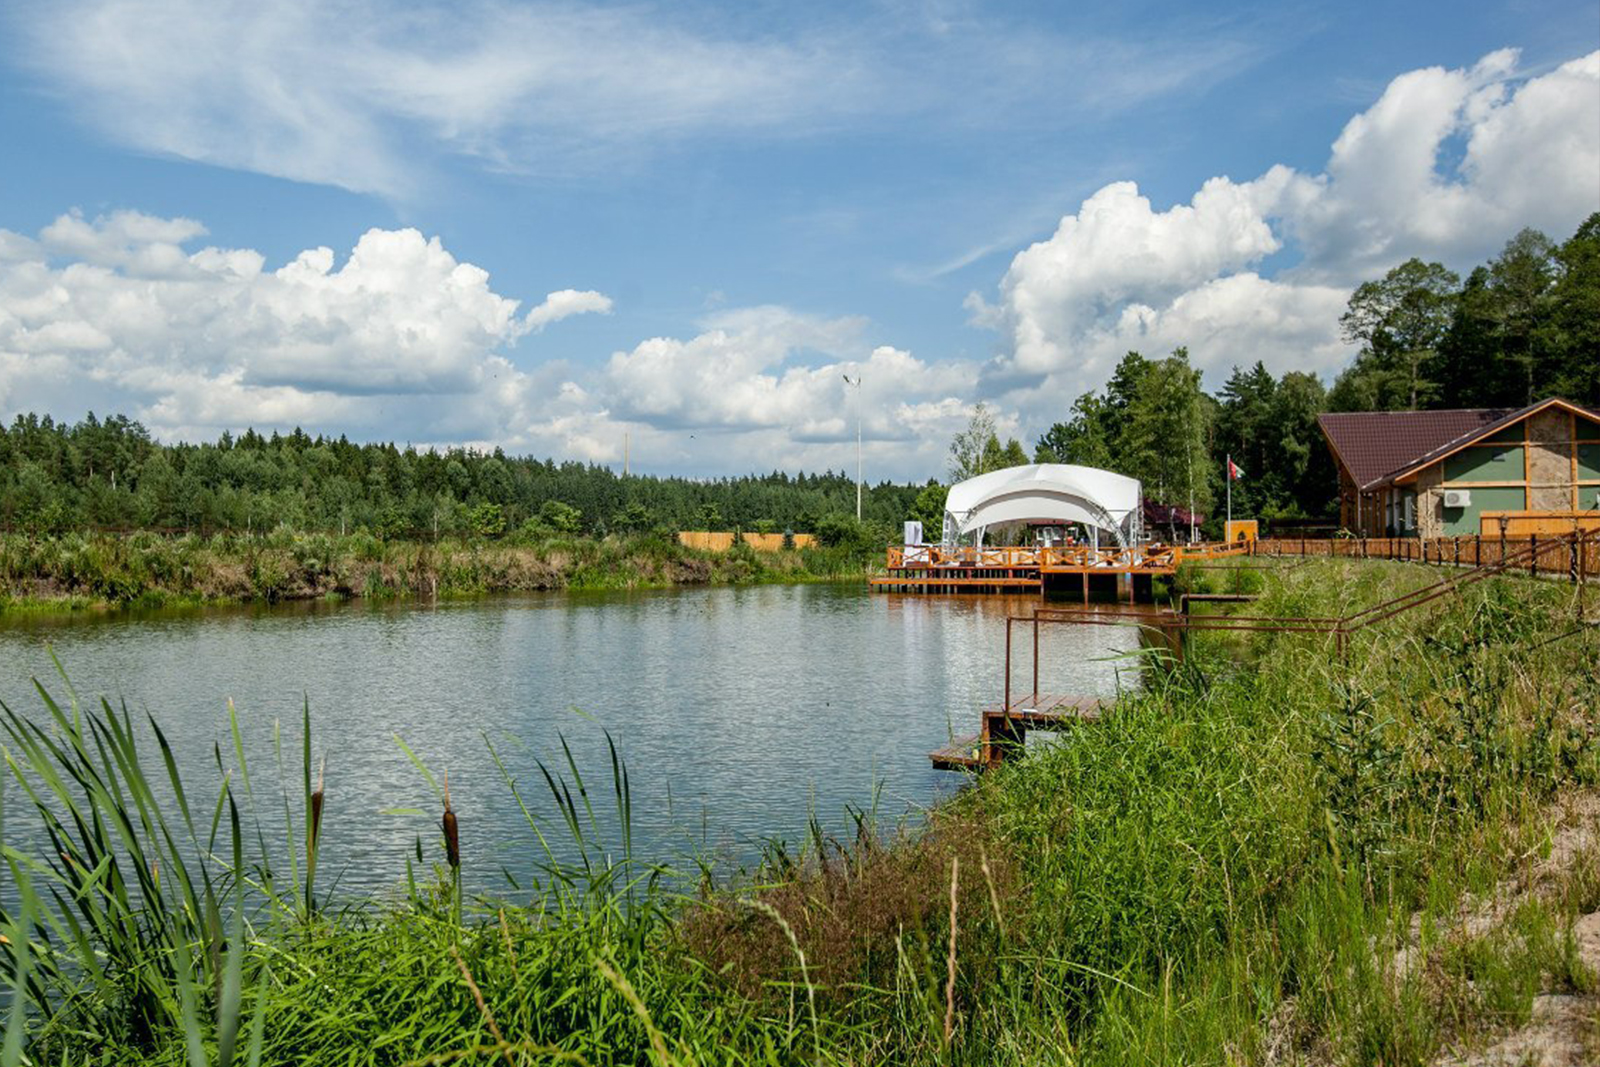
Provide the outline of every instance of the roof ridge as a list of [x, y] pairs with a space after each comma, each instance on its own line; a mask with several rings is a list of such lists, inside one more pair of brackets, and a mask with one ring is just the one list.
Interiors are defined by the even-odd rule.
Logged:
[[1520, 409], [1505, 407], [1478, 407], [1474, 408], [1418, 409], [1348, 412], [1323, 412], [1317, 417], [1361, 417], [1384, 416], [1426, 416], [1452, 414], [1480, 414], [1492, 412], [1512, 412]]

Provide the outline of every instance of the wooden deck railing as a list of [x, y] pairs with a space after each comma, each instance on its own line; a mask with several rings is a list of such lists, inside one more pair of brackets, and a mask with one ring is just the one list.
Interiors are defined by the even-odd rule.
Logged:
[[1170, 568], [1185, 559], [1210, 559], [1246, 554], [1249, 546], [1243, 543], [1235, 544], [1212, 543], [1191, 546], [1145, 545], [1126, 549], [1110, 548], [1093, 549], [1088, 546], [1025, 546], [976, 548], [969, 546], [888, 546], [885, 563], [890, 570], [905, 569], [967, 567], [998, 569], [1129, 567]]
[[1050, 547], [888, 546], [885, 559], [889, 570], [965, 568], [1026, 570], [1056, 568], [1170, 569], [1187, 560], [1209, 560], [1249, 554], [1280, 557], [1384, 559], [1444, 566], [1476, 567], [1494, 565], [1513, 559], [1530, 573], [1600, 579], [1600, 540], [1593, 533], [1507, 537], [1472, 535], [1432, 538], [1402, 537], [1366, 538], [1265, 538], [1253, 543], [1210, 543], [1187, 546], [1147, 545], [1124, 549], [1071, 546]]
[[1600, 577], [1600, 541], [1594, 536], [1566, 535], [1507, 537], [1473, 535], [1433, 538], [1400, 537], [1380, 538], [1266, 539], [1257, 542], [1256, 553], [1271, 556], [1379, 559], [1406, 561], [1445, 566], [1480, 567], [1514, 559], [1530, 573], [1566, 575], [1576, 580]]

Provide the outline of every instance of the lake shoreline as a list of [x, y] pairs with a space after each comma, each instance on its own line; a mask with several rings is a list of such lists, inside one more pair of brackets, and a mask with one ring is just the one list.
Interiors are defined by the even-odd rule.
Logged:
[[794, 584], [859, 580], [871, 573], [876, 561], [857, 546], [756, 552], [743, 544], [723, 553], [689, 549], [672, 538], [652, 534], [507, 540], [384, 541], [365, 533], [343, 535], [278, 531], [264, 536], [77, 533], [45, 538], [0, 535], [0, 615], [64, 615], [138, 608], [195, 607], [307, 601], [374, 601], [455, 599], [502, 593], [662, 589], [687, 586]]

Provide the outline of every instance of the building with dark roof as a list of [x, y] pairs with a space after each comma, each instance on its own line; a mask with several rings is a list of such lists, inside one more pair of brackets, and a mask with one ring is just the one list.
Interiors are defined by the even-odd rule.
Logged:
[[1502, 533], [1501, 517], [1521, 523], [1534, 518], [1600, 518], [1600, 412], [1553, 397], [1520, 409], [1481, 409], [1323, 414], [1318, 420], [1340, 473], [1340, 525], [1362, 536], [1414, 535], [1428, 537]]

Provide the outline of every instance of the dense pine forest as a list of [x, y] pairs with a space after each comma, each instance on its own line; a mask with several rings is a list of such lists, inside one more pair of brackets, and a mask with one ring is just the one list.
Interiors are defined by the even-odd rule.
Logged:
[[[458, 449], [441, 452], [310, 436], [301, 431], [267, 437], [250, 430], [209, 443], [164, 445], [153, 441], [143, 426], [121, 415], [66, 424], [30, 413], [0, 431], [0, 523], [22, 530], [52, 532], [78, 528], [250, 532], [286, 525], [294, 529], [342, 532], [364, 529], [386, 539], [455, 536], [502, 537], [522, 529], [592, 535], [735, 527], [752, 531], [812, 531], [825, 516], [855, 512], [855, 482], [844, 473], [759, 475], [711, 480], [621, 475], [607, 467]], [[896, 522], [907, 510], [918, 489], [886, 483], [869, 488], [864, 498], [864, 519]]]
[[[1315, 421], [1318, 412], [1476, 406], [1513, 408], [1552, 394], [1600, 406], [1600, 214], [1560, 245], [1531, 230], [1513, 237], [1500, 255], [1461, 278], [1440, 264], [1409, 261], [1355, 290], [1340, 326], [1360, 353], [1330, 387], [1306, 371], [1275, 377], [1260, 364], [1238, 369], [1211, 395], [1182, 349], [1160, 360], [1129, 352], [1105, 388], [1085, 395], [1027, 451], [1018, 441], [1001, 442], [983, 405], [945, 457], [928, 457], [950, 480], [1033, 459], [1112, 467], [1141, 478], [1152, 506], [1185, 516], [1191, 506], [1215, 528], [1225, 455], [1246, 472], [1234, 489], [1235, 512], [1276, 521], [1325, 519], [1333, 513], [1334, 473]], [[708, 480], [621, 475], [607, 467], [460, 449], [439, 452], [293, 433], [265, 436], [250, 429], [209, 443], [159, 443], [137, 422], [121, 415], [64, 423], [43, 414], [21, 414], [0, 430], [0, 527], [36, 535], [90, 529], [249, 533], [279, 528], [336, 533], [366, 532], [386, 540], [661, 533], [700, 528], [823, 533], [828, 542], [887, 543], [903, 518], [917, 517], [937, 530], [943, 486], [880, 483], [865, 490], [862, 528], [854, 525], [855, 485], [847, 473], [774, 473]]]

